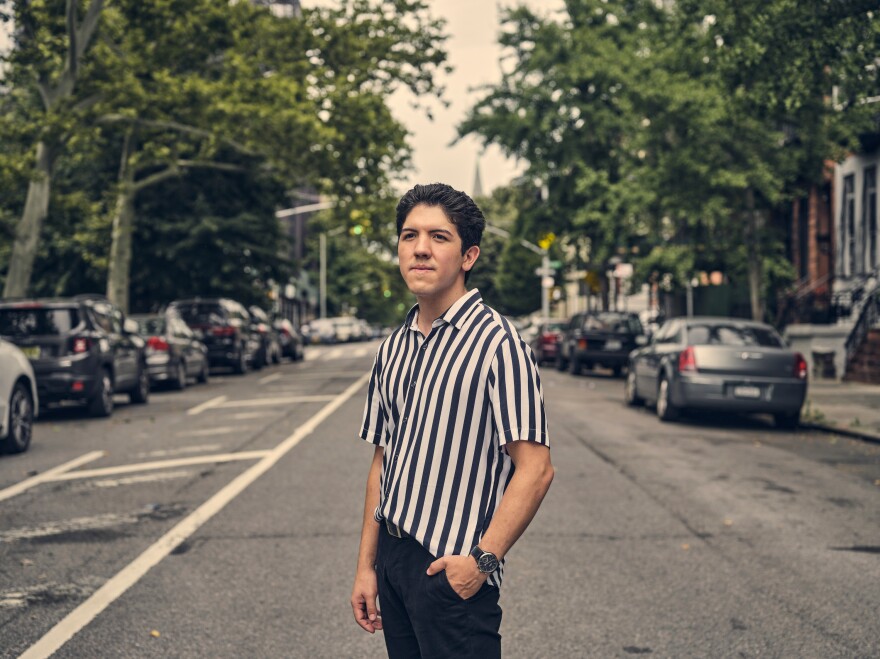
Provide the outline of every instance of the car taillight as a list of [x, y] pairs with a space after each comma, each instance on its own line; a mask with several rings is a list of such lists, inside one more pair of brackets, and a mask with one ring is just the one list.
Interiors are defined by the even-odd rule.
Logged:
[[147, 341], [147, 347], [155, 351], [169, 351], [169, 344], [165, 340], [158, 336], [151, 336]]
[[556, 333], [545, 333], [542, 337], [543, 342], [546, 344], [552, 344], [557, 342], [558, 336]]
[[283, 327], [278, 331], [285, 336], [290, 337], [291, 335], [288, 329]]
[[221, 326], [212, 328], [211, 334], [215, 336], [230, 336], [234, 335], [236, 330], [234, 326]]
[[73, 354], [81, 354], [86, 352], [90, 349], [92, 342], [89, 338], [79, 337], [73, 337], [71, 340], [71, 347], [70, 349]]
[[698, 369], [697, 370], [694, 348], [690, 346], [680, 353], [678, 363], [678, 371], [681, 373], [696, 373]]
[[795, 357], [794, 376], [800, 379], [807, 379], [808, 370], [807, 363], [804, 357], [801, 353], [795, 353]]
[[587, 340], [584, 338], [579, 338], [577, 344], [579, 349], [585, 350], [588, 346]]

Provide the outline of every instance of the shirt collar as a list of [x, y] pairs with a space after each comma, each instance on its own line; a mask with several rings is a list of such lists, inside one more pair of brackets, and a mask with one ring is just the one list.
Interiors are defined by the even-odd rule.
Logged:
[[[464, 325], [468, 318], [479, 305], [483, 301], [477, 288], [467, 292], [456, 301], [444, 314], [434, 321], [434, 325], [439, 321], [452, 325], [460, 330]], [[417, 304], [412, 307], [408, 313], [404, 324], [409, 329], [418, 331], [417, 325], [419, 308]]]

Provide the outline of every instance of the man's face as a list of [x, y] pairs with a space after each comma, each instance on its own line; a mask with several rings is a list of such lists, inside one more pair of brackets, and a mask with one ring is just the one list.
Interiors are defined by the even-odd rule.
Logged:
[[462, 242], [456, 227], [446, 216], [441, 208], [435, 206], [417, 205], [405, 219], [398, 241], [398, 251], [400, 271], [410, 291], [418, 297], [439, 297], [463, 287], [464, 273], [472, 268], [480, 249], [473, 245], [463, 256], [461, 252]]

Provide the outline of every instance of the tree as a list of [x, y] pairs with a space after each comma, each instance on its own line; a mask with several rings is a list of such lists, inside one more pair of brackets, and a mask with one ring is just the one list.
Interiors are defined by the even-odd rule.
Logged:
[[81, 19], [77, 0], [66, 0], [63, 12], [53, 12], [41, 3], [15, 1], [10, 12], [6, 0], [0, 6], [0, 19], [5, 20], [12, 16], [16, 24], [15, 47], [9, 61], [11, 73], [2, 83], [16, 87], [26, 108], [25, 115], [34, 112], [40, 113], [40, 118], [27, 128], [34, 145], [31, 151], [33, 163], [25, 204], [17, 226], [4, 288], [4, 297], [24, 296], [27, 291], [39, 242], [41, 229], [48, 210], [53, 168], [78, 114], [86, 110], [93, 100], [89, 96], [76, 95], [78, 81], [90, 66], [84, 57], [94, 38], [104, 5], [104, 0], [91, 0]]

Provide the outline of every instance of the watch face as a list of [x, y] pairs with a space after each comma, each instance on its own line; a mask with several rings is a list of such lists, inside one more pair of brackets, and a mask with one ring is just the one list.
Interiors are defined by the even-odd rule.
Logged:
[[498, 566], [498, 561], [496, 557], [490, 553], [483, 553], [478, 560], [478, 567], [481, 573], [490, 573], [495, 571]]

